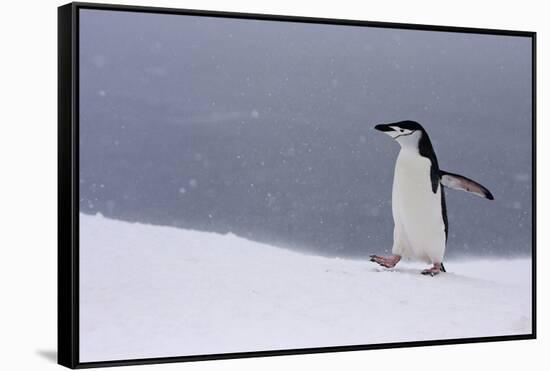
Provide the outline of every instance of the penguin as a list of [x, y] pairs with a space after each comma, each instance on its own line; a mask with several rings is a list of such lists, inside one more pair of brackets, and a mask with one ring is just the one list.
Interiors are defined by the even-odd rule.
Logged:
[[493, 196], [489, 190], [480, 184], [464, 176], [440, 170], [437, 158], [427, 132], [418, 122], [408, 120], [393, 123], [376, 125], [375, 129], [388, 135], [399, 143], [401, 147], [395, 165], [392, 193], [392, 211], [394, 223], [392, 255], [387, 257], [375, 255], [370, 255], [370, 260], [386, 268], [392, 268], [403, 258], [409, 258], [426, 262], [433, 266], [423, 270], [421, 274], [433, 276], [446, 271], [443, 262], [448, 235], [448, 222], [445, 198], [444, 187], [452, 189], [465, 191], [489, 200], [494, 200]]

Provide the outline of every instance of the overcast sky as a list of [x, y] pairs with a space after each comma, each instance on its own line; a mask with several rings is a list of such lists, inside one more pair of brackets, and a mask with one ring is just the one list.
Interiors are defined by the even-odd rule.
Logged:
[[524, 37], [502, 36], [186, 16], [91, 10], [80, 10], [80, 205], [82, 213], [100, 213], [113, 218], [219, 232], [231, 232], [247, 238], [328, 255], [361, 256], [392, 249], [391, 185], [398, 144], [372, 128], [376, 124], [408, 119], [420, 122], [430, 135], [442, 169], [474, 178], [491, 190], [496, 200], [492, 202], [461, 192], [447, 191], [450, 232], [447, 252], [451, 255], [529, 253], [531, 246], [531, 39]]

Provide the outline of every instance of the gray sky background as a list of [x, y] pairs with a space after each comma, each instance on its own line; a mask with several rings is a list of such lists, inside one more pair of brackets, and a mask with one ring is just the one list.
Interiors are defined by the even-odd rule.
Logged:
[[471, 177], [489, 188], [497, 199], [492, 202], [452, 190], [447, 191], [449, 225], [448, 255], [480, 254], [508, 255], [529, 253], [531, 246], [531, 39], [520, 37], [404, 30], [91, 10], [80, 10], [80, 210], [85, 213], [99, 213], [119, 219], [219, 232], [232, 232], [243, 237], [327, 255], [360, 256], [392, 249], [391, 185], [398, 144], [371, 128], [376, 124], [408, 119], [419, 121], [430, 134], [442, 169]]

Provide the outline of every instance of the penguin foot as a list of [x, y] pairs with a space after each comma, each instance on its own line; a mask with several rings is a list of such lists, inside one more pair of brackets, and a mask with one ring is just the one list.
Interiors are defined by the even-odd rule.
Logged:
[[442, 264], [440, 263], [434, 263], [434, 264], [431, 268], [425, 269], [420, 273], [423, 275], [428, 275], [433, 277], [441, 272], [442, 272]]
[[401, 260], [401, 256], [397, 255], [393, 255], [388, 257], [379, 256], [375, 255], [370, 255], [370, 261], [378, 264], [386, 268], [392, 268]]

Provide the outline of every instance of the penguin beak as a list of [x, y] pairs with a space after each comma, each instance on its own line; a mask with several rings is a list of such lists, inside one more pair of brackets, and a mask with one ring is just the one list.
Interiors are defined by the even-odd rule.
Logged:
[[387, 132], [396, 131], [393, 128], [386, 124], [379, 124], [375, 126], [374, 129], [383, 132]]

